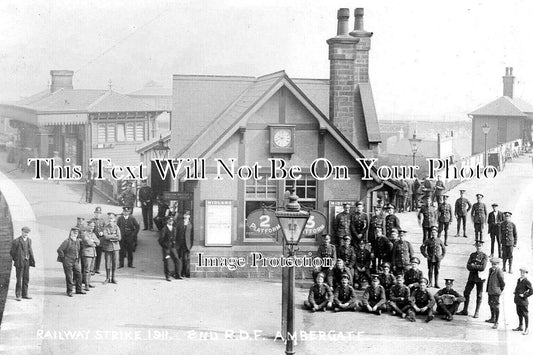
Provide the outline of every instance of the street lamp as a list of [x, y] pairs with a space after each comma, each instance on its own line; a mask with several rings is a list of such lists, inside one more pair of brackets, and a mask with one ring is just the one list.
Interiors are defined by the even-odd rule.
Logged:
[[170, 151], [170, 149], [164, 142], [161, 135], [157, 145], [153, 148], [153, 151], [156, 158], [160, 160], [163, 159], [167, 159]]
[[487, 163], [487, 137], [490, 130], [490, 127], [486, 121], [485, 123], [482, 127], [482, 129], [484, 136], [484, 164], [485, 168], [488, 164]]
[[411, 146], [411, 148], [413, 156], [413, 161], [412, 165], [415, 166], [416, 160], [415, 161], [416, 154], [418, 150], [420, 142], [423, 140], [416, 138], [416, 130], [413, 134], [413, 137], [408, 139]]
[[[295, 185], [289, 198], [289, 203], [287, 203], [284, 210], [280, 210], [275, 213], [282, 230], [285, 242], [289, 250], [289, 258], [294, 257], [294, 248], [298, 243], [301, 237], [310, 215], [307, 211], [302, 211], [296, 193], [296, 187]], [[295, 285], [294, 274], [294, 262], [288, 269], [288, 277], [287, 306], [287, 331], [286, 354], [294, 354], [293, 346], [294, 330], [294, 289]]]

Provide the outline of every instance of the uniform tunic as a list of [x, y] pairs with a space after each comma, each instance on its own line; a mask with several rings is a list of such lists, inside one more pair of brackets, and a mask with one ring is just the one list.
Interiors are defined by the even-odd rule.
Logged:
[[444, 244], [440, 238], [428, 238], [420, 247], [422, 255], [427, 258], [428, 262], [440, 262], [445, 255], [446, 251]]
[[119, 242], [121, 238], [120, 228], [116, 225], [107, 224], [103, 230], [103, 239], [101, 240], [101, 244], [103, 251], [108, 252], [116, 251], [120, 250]]
[[340, 242], [339, 238], [344, 236], [345, 235], [349, 235], [351, 236], [350, 228], [351, 214], [350, 212], [346, 213], [344, 211], [336, 215], [333, 228], [337, 237], [337, 242], [341, 243]]
[[410, 300], [412, 305], [418, 307], [418, 308], [422, 308], [427, 306], [430, 309], [434, 306], [435, 302], [434, 296], [427, 290], [423, 291], [421, 289], [416, 289], [412, 294]]
[[511, 259], [513, 256], [513, 248], [516, 247], [517, 241], [517, 232], [515, 224], [512, 222], [503, 221], [500, 227], [501, 235], [501, 243], [503, 248], [502, 259]]
[[378, 307], [378, 308], [386, 303], [386, 296], [384, 288], [380, 284], [376, 287], [371, 286], [367, 287], [363, 295], [362, 302], [364, 306], [369, 305], [372, 307]]
[[350, 231], [351, 231], [353, 237], [354, 237], [351, 242], [355, 244], [358, 235], [362, 235], [362, 237], [360, 238], [366, 239], [366, 235], [365, 235], [368, 228], [368, 218], [367, 214], [363, 212], [359, 213], [360, 212], [354, 212], [351, 217]]
[[453, 219], [453, 213], [451, 205], [448, 203], [443, 202], [439, 205], [438, 210], [438, 222], [443, 223], [450, 223]]
[[428, 228], [434, 226], [438, 226], [437, 217], [437, 210], [431, 205], [426, 205], [421, 207], [419, 212], [418, 217], [423, 217], [422, 222], [422, 227], [424, 228]]
[[421, 270], [411, 268], [405, 272], [404, 278], [405, 282], [405, 285], [408, 286], [415, 284], [418, 286], [419, 283], [423, 276], [423, 274]]
[[472, 207], [471, 203], [465, 198], [461, 197], [456, 200], [455, 205], [455, 215], [460, 216], [466, 216]]
[[390, 291], [390, 297], [389, 295], [390, 301], [391, 301], [395, 303], [400, 307], [402, 307], [409, 304], [410, 293], [410, 289], [405, 285], [393, 285]]
[[485, 223], [487, 216], [487, 210], [485, 204], [481, 202], [476, 202], [472, 207], [471, 216], [472, 214], [472, 219], [474, 223], [483, 224]]
[[378, 213], [371, 216], [368, 236], [369, 242], [373, 245], [375, 245], [375, 242], [377, 238], [376, 231], [376, 227], [381, 227], [383, 232], [387, 231], [386, 230], [385, 223], [385, 217], [382, 213]]
[[352, 302], [350, 303], [355, 303], [356, 297], [356, 293], [353, 287], [350, 285], [344, 286], [340, 285], [336, 287], [334, 294], [334, 301], [338, 304]]
[[398, 217], [394, 214], [390, 214], [385, 217], [385, 224], [386, 230], [385, 228], [386, 235], [390, 240], [391, 236], [392, 228], [401, 229], [400, 225], [400, 221]]
[[393, 245], [392, 254], [392, 265], [400, 268], [404, 268], [410, 263], [410, 259], [414, 256], [414, 252], [412, 246], [410, 242], [405, 240], [399, 240]]
[[331, 258], [332, 260], [332, 265], [335, 265], [337, 257], [337, 254], [335, 246], [331, 244], [325, 245], [327, 244], [321, 244], [318, 249], [317, 253], [318, 257], [323, 258]]
[[320, 285], [316, 284], [315, 284], [311, 287], [309, 292], [308, 299], [309, 302], [312, 306], [320, 304], [326, 301], [332, 301], [333, 295], [331, 288], [326, 284], [324, 283]]
[[345, 246], [347, 245], [343, 245], [339, 247], [339, 248], [337, 256], [338, 258], [343, 260], [346, 267], [351, 268], [353, 268], [355, 264], [355, 251], [352, 245]]
[[385, 236], [381, 236], [376, 240], [376, 244], [374, 250], [375, 256], [380, 259], [384, 262], [390, 262], [391, 260], [391, 256], [393, 245], [393, 243]]
[[470, 256], [467, 262], [467, 266], [466, 266], [469, 271], [468, 282], [475, 282], [473, 283], [484, 282], [479, 276], [479, 272], [483, 272], [485, 270], [488, 258], [486, 254], [482, 252], [473, 252]]

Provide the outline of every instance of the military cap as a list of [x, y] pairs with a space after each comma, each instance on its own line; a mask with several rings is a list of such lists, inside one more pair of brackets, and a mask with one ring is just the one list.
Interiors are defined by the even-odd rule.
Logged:
[[389, 203], [386, 207], [386, 209], [395, 209], [394, 205], [393, 205]]
[[371, 278], [372, 281], [377, 280], [379, 281], [379, 275], [377, 274], [373, 274], [372, 273]]
[[452, 278], [445, 278], [445, 282], [446, 284], [451, 283], [455, 282], [454, 281], [454, 279]]
[[495, 207], [497, 207], [500, 206], [496, 203], [494, 203], [490, 206]]
[[77, 217], [77, 221], [80, 222], [81, 221], [82, 222], [86, 219], [83, 217]]
[[382, 209], [382, 205], [378, 204], [379, 205], [374, 206], [374, 209]]
[[491, 264], [492, 263], [499, 264], [501, 261], [501, 259], [496, 257], [494, 257], [490, 259]]
[[420, 259], [417, 257], [413, 257], [410, 259], [410, 263], [413, 264], [420, 264]]
[[358, 206], [362, 206], [363, 204], [363, 202], [359, 201], [354, 205]]
[[519, 271], [524, 271], [522, 272], [528, 273], [528, 269], [526, 267], [523, 267], [519, 268]]
[[343, 208], [345, 206], [349, 206], [351, 205], [347, 202], [346, 202], [342, 203]]
[[423, 277], [422, 277], [419, 282], [420, 284], [425, 283], [426, 285], [430, 283], [429, 282], [427, 278]]
[[398, 233], [402, 234], [406, 234], [407, 232], [407, 230], [399, 229], [398, 228]]
[[102, 213], [102, 210], [100, 206], [97, 206], [95, 209], [94, 213]]
[[450, 196], [446, 194], [445, 194], [441, 196], [444, 198], [448, 198]]
[[122, 207], [123, 211], [126, 212], [130, 212], [131, 210], [131, 208], [127, 206]]
[[69, 230], [72, 231], [78, 231], [79, 233], [80, 229], [81, 228], [76, 227], [73, 227]]
[[475, 195], [477, 196], [475, 197], [479, 197], [483, 198], [485, 196], [483, 194], [479, 193]]
[[116, 213], [112, 212], [108, 212], [107, 215], [110, 216], [116, 217]]
[[381, 266], [382, 269], [386, 268], [386, 267], [390, 269], [391, 267], [390, 263], [386, 262], [384, 262]]
[[465, 192], [467, 191], [464, 189], [460, 189], [459, 191], [464, 193]]
[[343, 239], [347, 240], [345, 239], [351, 239], [351, 236], [349, 235], [344, 235], [343, 238]]
[[189, 216], [189, 218], [191, 214], [190, 211], [186, 210], [183, 215], [184, 216]]
[[21, 228], [22, 232], [27, 232], [27, 233], [31, 232], [31, 229], [29, 227], [25, 226]]
[[348, 274], [344, 273], [341, 275], [341, 280], [344, 279], [350, 280], [348, 279], [350, 278]]
[[478, 241], [475, 241], [473, 245], [476, 246], [478, 245], [481, 246], [483, 245], [484, 241], [480, 240], [476, 240]]
[[399, 230], [396, 228], [392, 228], [391, 230], [391, 234], [393, 232], [399, 233]]
[[432, 232], [433, 230], [438, 231], [438, 227], [436, 226], [431, 226], [430, 229]]
[[382, 230], [383, 229], [382, 226], [377, 226], [376, 225], [375, 230], [379, 230], [377, 229]]
[[510, 216], [513, 214], [510, 212], [504, 212], [504, 215], [508, 215]]
[[318, 272], [315, 278], [315, 280], [319, 278], [317, 277], [322, 277], [323, 279], [325, 278], [325, 274], [323, 272], [319, 272], [319, 274]]
[[404, 278], [403, 274], [398, 274], [396, 277], [397, 280], [401, 279], [405, 279]]

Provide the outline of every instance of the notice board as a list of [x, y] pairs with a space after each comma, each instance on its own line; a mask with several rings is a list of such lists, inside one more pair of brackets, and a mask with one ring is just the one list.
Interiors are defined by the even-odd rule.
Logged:
[[232, 217], [233, 201], [229, 200], [206, 200], [205, 209], [205, 246], [231, 246], [232, 228]]

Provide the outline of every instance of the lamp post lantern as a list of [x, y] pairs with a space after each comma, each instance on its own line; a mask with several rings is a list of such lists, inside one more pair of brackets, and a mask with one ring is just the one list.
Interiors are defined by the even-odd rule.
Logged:
[[482, 127], [482, 129], [484, 136], [484, 166], [486, 167], [488, 163], [487, 160], [487, 137], [490, 130], [490, 127], [486, 121], [485, 123]]
[[170, 151], [170, 149], [164, 142], [161, 135], [160, 134], [160, 138], [157, 144], [153, 149], [154, 154], [155, 158], [160, 159], [167, 159], [169, 155]]
[[[280, 210], [275, 213], [277, 217], [283, 233], [284, 239], [289, 251], [289, 258], [294, 257], [294, 248], [298, 243], [302, 235], [310, 215], [307, 211], [302, 211], [296, 193], [296, 187], [294, 186], [289, 197], [289, 201], [284, 210]], [[288, 269], [288, 276], [287, 307], [287, 313], [286, 354], [294, 354], [293, 346], [294, 332], [294, 262]]]
[[418, 150], [421, 139], [417, 138], [416, 137], [416, 130], [413, 134], [413, 137], [408, 139], [411, 147], [412, 155], [412, 165], [415, 166], [416, 162], [416, 154]]

